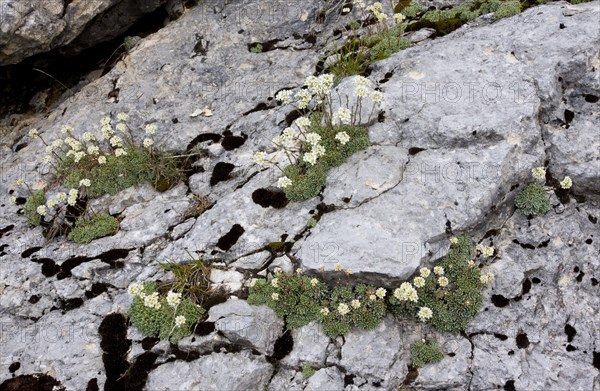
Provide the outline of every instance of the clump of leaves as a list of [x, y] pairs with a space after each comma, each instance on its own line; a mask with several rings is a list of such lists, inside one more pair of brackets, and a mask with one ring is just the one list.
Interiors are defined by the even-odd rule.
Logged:
[[325, 285], [320, 281], [314, 282], [312, 278], [299, 274], [280, 273], [270, 280], [260, 280], [251, 288], [249, 296], [247, 300], [249, 304], [258, 305], [266, 304], [275, 311], [278, 316], [286, 322], [288, 327], [292, 329], [298, 328], [304, 326], [312, 321], [320, 319], [321, 302], [325, 296], [327, 289]]
[[108, 214], [99, 214], [92, 217], [84, 217], [80, 218], [76, 221], [75, 226], [68, 236], [69, 239], [81, 244], [86, 244], [96, 239], [113, 235], [119, 230], [119, 221], [114, 217]]
[[444, 358], [444, 354], [441, 349], [437, 340], [433, 339], [428, 341], [419, 341], [415, 343], [411, 346], [411, 366], [415, 368], [421, 368], [428, 364], [438, 362]]
[[204, 263], [203, 259], [192, 259], [191, 261], [184, 263], [168, 262], [159, 264], [164, 270], [173, 273], [175, 280], [162, 283], [161, 288], [182, 292], [191, 299], [194, 303], [202, 305], [204, 301], [210, 294], [210, 267]]
[[46, 204], [47, 199], [44, 190], [37, 190], [32, 192], [30, 196], [27, 200], [24, 207], [24, 212], [30, 225], [36, 226], [40, 225], [42, 216], [38, 213], [37, 209], [41, 206]]
[[255, 43], [257, 44], [253, 44], [250, 48], [250, 52], [253, 53], [257, 54], [263, 52], [263, 45], [260, 43]]
[[515, 200], [515, 205], [518, 209], [521, 212], [525, 215], [536, 216], [542, 216], [550, 210], [550, 202], [549, 197], [542, 185], [536, 184], [530, 184], [518, 194]]
[[302, 373], [304, 378], [307, 379], [311, 377], [316, 371], [316, 369], [311, 366], [311, 365], [307, 363], [303, 363], [302, 368]]
[[437, 329], [444, 332], [459, 332], [464, 330], [480, 308], [483, 300], [480, 269], [469, 263], [473, 256], [472, 242], [468, 236], [457, 237], [457, 243], [451, 246], [448, 254], [437, 266], [441, 267], [444, 271], [443, 277], [447, 278], [448, 282], [447, 286], [441, 286], [438, 281], [438, 276], [433, 273], [426, 277], [424, 286], [417, 288], [418, 302], [400, 300], [392, 295], [389, 300], [391, 310], [398, 316], [418, 319], [417, 315], [420, 308], [427, 307], [432, 311], [431, 324]]
[[[135, 292], [132, 304], [128, 312], [132, 324], [145, 336], [157, 336], [161, 339], [174, 343], [191, 334], [193, 327], [204, 314], [206, 310], [191, 301], [188, 297], [184, 296], [176, 306], [168, 302], [167, 298], [159, 292], [157, 282], [150, 281], [145, 283], [140, 287], [140, 292]], [[155, 294], [157, 303], [151, 303], [147, 298], [151, 296]]]

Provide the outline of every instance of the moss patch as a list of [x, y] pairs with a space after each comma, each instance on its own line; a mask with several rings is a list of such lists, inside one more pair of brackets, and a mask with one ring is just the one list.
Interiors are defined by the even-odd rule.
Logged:
[[25, 204], [24, 208], [24, 212], [30, 225], [36, 226], [40, 225], [42, 216], [36, 211], [39, 206], [45, 205], [47, 200], [44, 191], [38, 190], [32, 193]]
[[430, 340], [428, 341], [419, 341], [415, 343], [411, 346], [411, 366], [415, 368], [421, 368], [428, 364], [438, 362], [444, 358], [444, 354], [441, 349], [437, 340]]
[[90, 218], [84, 217], [77, 220], [74, 229], [69, 233], [68, 238], [78, 243], [85, 244], [89, 243], [94, 240], [102, 237], [114, 235], [119, 230], [119, 223], [117, 219], [107, 214], [100, 214]]

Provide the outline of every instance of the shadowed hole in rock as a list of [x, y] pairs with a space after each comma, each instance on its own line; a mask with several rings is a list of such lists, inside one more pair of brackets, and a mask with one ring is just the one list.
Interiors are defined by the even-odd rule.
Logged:
[[194, 329], [194, 334], [200, 336], [204, 336], [208, 335], [214, 331], [215, 330], [215, 326], [214, 322], [199, 322]]
[[418, 370], [417, 368], [413, 368], [409, 366], [407, 375], [406, 376], [403, 382], [404, 385], [409, 385], [413, 383], [417, 378], [419, 374]]
[[276, 341], [274, 347], [274, 354], [269, 358], [276, 360], [281, 360], [285, 357], [292, 351], [294, 343], [290, 330], [286, 330]]
[[188, 153], [189, 152], [195, 147], [199, 144], [204, 142], [211, 141], [215, 143], [220, 141], [222, 136], [218, 134], [214, 133], [203, 133], [194, 138], [188, 145], [186, 149]]
[[568, 125], [571, 123], [575, 116], [575, 114], [573, 111], [566, 109], [564, 111], [564, 119], [566, 124]]
[[242, 146], [245, 142], [248, 137], [245, 133], [241, 133], [241, 136], [234, 136], [231, 131], [227, 130], [223, 132], [224, 138], [221, 144], [224, 149], [228, 151], [236, 149]]
[[10, 364], [9, 369], [8, 367], [10, 373], [13, 373], [17, 371], [21, 366], [22, 365], [18, 362], [12, 362], [14, 363]]
[[102, 283], [93, 283], [91, 288], [85, 292], [85, 294], [86, 298], [90, 299], [96, 297], [105, 292], [107, 292], [108, 288], [108, 284]]
[[[14, 227], [15, 226], [11, 224], [11, 225], [6, 226], [1, 229], [0, 230], [0, 237], [1, 239], [4, 235], [5, 234], [11, 231]], [[27, 201], [23, 202], [24, 203]]]
[[225, 181], [231, 178], [230, 173], [234, 170], [235, 166], [234, 164], [222, 162], [218, 162], [215, 166], [212, 173], [210, 180], [210, 186], [213, 186], [220, 182]]
[[84, 302], [84, 300], [80, 298], [71, 298], [69, 299], [61, 299], [60, 302], [59, 308], [66, 312], [80, 307]]
[[594, 351], [593, 354], [593, 362], [592, 362], [594, 367], [600, 371], [600, 352], [598, 352]]
[[532, 278], [532, 283], [537, 284], [538, 284], [542, 281], [539, 278], [535, 277]]
[[516, 391], [514, 383], [516, 382], [513, 380], [507, 380], [503, 388], [504, 390], [505, 391]]
[[598, 281], [597, 279], [592, 277], [591, 280], [591, 282], [593, 286], [597, 286], [599, 282]]
[[141, 345], [144, 350], [149, 350], [153, 347], [159, 342], [160, 342], [160, 339], [156, 337], [146, 337], [141, 341]]
[[536, 247], [539, 248], [543, 248], [547, 247], [550, 241], [550, 239], [547, 240], [542, 242]]
[[516, 337], [516, 343], [518, 348], [523, 349], [527, 348], [529, 346], [529, 342], [528, 337], [526, 333], [518, 333]]
[[40, 301], [40, 296], [38, 295], [31, 295], [28, 301], [31, 304], [35, 304]]
[[285, 194], [282, 190], [272, 190], [263, 188], [259, 188], [252, 193], [252, 198], [253, 202], [259, 205], [264, 208], [272, 207], [276, 209], [280, 209], [285, 207], [289, 202]]
[[32, 247], [22, 252], [21, 257], [23, 258], [27, 258], [39, 251], [43, 247]]
[[224, 235], [218, 240], [217, 245], [221, 250], [227, 251], [237, 243], [238, 239], [242, 236], [245, 231], [243, 227], [238, 224], [234, 224], [228, 233]]
[[40, 259], [32, 259], [33, 262], [38, 263], [42, 265], [41, 272], [45, 277], [51, 277], [55, 275], [60, 272], [61, 268], [61, 267], [56, 264], [52, 259], [46, 258], [42, 258]]
[[567, 336], [567, 340], [569, 343], [573, 341], [574, 338], [577, 333], [575, 328], [569, 324], [567, 324], [569, 323], [565, 324], [564, 331]]
[[378, 117], [377, 121], [380, 123], [383, 123], [384, 122], [386, 117], [385, 116], [385, 111], [383, 111], [379, 113], [377, 119]]
[[262, 111], [270, 109], [270, 107], [267, 103], [261, 102], [260, 102], [252, 109], [242, 114], [244, 116], [246, 116], [250, 114], [255, 112]]
[[353, 385], [354, 383], [354, 381], [355, 375], [351, 374], [346, 374], [344, 377], [344, 385], [346, 386]]
[[384, 76], [384, 78], [379, 81], [379, 84], [383, 84], [388, 82], [393, 75], [395, 73], [391, 72], [387, 72]]
[[598, 219], [596, 218], [598, 217], [593, 216], [590, 214], [588, 214], [588, 219], [591, 223], [596, 224], [597, 224]]
[[586, 102], [591, 103], [595, 103], [599, 101], [600, 99], [600, 97], [595, 95], [590, 94], [586, 94], [584, 98]]
[[582, 271], [581, 271], [576, 278], [577, 283], [578, 282], [582, 282], [583, 278], [585, 275], [586, 274]]
[[576, 351], [577, 349], [577, 348], [570, 344], [569, 343], [566, 347], [566, 351], [569, 352]]
[[131, 340], [127, 339], [127, 320], [124, 315], [117, 313], [111, 313], [104, 318], [101, 323], [98, 330], [101, 339], [100, 346], [103, 351], [102, 357], [105, 369], [106, 375], [105, 391], [117, 391], [126, 389], [124, 376], [129, 368], [129, 364], [126, 359], [129, 350], [131, 345]]
[[589, 245], [590, 245], [594, 242], [593, 241], [590, 237], [590, 239], [588, 239], [584, 242]]
[[426, 151], [426, 149], [422, 148], [414, 147], [410, 147], [408, 151], [409, 155], [413, 156], [423, 151]]
[[86, 391], [99, 391], [99, 388], [97, 378], [93, 378], [89, 380], [86, 389]]
[[138, 391], [144, 390], [149, 373], [153, 369], [155, 361], [158, 357], [158, 354], [147, 351], [138, 356], [134, 363], [128, 369], [124, 378], [125, 390]]
[[502, 341], [504, 341], [508, 339], [508, 336], [502, 334], [494, 333], [494, 337], [495, 337], [501, 340]]
[[287, 126], [291, 126], [295, 120], [303, 116], [309, 112], [307, 109], [300, 110], [296, 109], [297, 110], [293, 110], [286, 115], [285, 120]]
[[28, 375], [22, 375], [4, 381], [0, 386], [0, 391], [60, 391], [65, 389], [56, 379], [46, 374], [30, 374]]
[[492, 295], [491, 300], [492, 302], [495, 306], [500, 308], [508, 306], [510, 302], [510, 300], [501, 295]]
[[525, 243], [520, 243], [516, 238], [515, 240], [514, 238], [513, 243], [520, 245], [520, 246], [525, 249], [529, 249], [534, 250], [535, 248], [536, 247], [531, 244]]
[[268, 41], [262, 42], [253, 42], [249, 44], [247, 44], [248, 50], [249, 52], [256, 53], [262, 53], [278, 49], [279, 48], [275, 46], [282, 40], [280, 39], [273, 39]]
[[512, 350], [510, 350], [507, 354], [510, 356], [514, 355], [514, 351]]
[[530, 292], [531, 288], [532, 285], [530, 280], [529, 279], [525, 279], [523, 282], [522, 287], [522, 295], [524, 295]]

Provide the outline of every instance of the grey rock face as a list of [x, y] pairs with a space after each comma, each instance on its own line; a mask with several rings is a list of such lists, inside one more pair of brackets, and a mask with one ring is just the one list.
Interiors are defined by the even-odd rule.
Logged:
[[226, 354], [220, 353], [204, 356], [190, 363], [182, 362], [172, 362], [160, 366], [150, 374], [146, 386], [146, 390], [172, 391], [197, 389], [202, 390], [221, 390], [244, 391], [252, 389], [262, 390], [267, 384], [273, 372], [273, 367], [262, 357], [253, 356], [250, 352], [236, 354]]
[[344, 387], [344, 380], [341, 372], [337, 368], [333, 367], [325, 368], [319, 370], [311, 376], [308, 380], [308, 384], [303, 391], [335, 390], [342, 390]]
[[330, 340], [323, 332], [321, 323], [315, 321], [298, 329], [292, 330], [292, 336], [294, 343], [292, 351], [282, 360], [283, 363], [294, 367], [299, 367], [304, 363], [317, 367], [323, 366], [327, 356], [327, 350]]
[[3, 0], [0, 4], [0, 65], [15, 64], [32, 55], [69, 45], [69, 51], [77, 52], [113, 38], [121, 34], [143, 15], [156, 9], [166, 1], [160, 0], [154, 0], [142, 2], [131, 0], [117, 0], [75, 1], [67, 3], [53, 0], [40, 2], [34, 2], [23, 0]]
[[274, 311], [265, 306], [250, 306], [246, 301], [242, 300], [231, 299], [224, 303], [215, 306], [210, 309], [208, 321], [215, 322], [215, 328], [220, 331], [231, 341], [235, 343], [253, 348], [267, 355], [272, 355], [275, 342], [281, 335], [283, 327], [283, 321], [278, 318]]

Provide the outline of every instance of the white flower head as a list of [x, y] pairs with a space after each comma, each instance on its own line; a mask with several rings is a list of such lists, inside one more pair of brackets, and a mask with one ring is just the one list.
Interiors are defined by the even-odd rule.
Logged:
[[481, 275], [480, 278], [481, 283], [485, 283], [484, 284], [488, 282], [488, 276], [486, 275]]
[[303, 109], [307, 107], [312, 99], [312, 95], [310, 91], [305, 89], [302, 89], [296, 93], [296, 97], [298, 101], [297, 104], [299, 109]]
[[140, 294], [143, 290], [143, 286], [137, 283], [133, 283], [129, 285], [128, 290], [128, 294], [132, 296], [136, 296]]
[[444, 274], [444, 270], [443, 267], [437, 266], [436, 265], [433, 270], [436, 275], [440, 276]]
[[415, 277], [413, 282], [416, 287], [419, 288], [423, 287], [425, 284], [425, 280], [424, 278], [419, 276], [420, 277]]
[[311, 132], [306, 135], [306, 140], [309, 144], [314, 145], [318, 144], [321, 140], [321, 136], [318, 134], [314, 132]]
[[119, 123], [115, 126], [116, 130], [117, 130], [123, 133], [126, 132], [127, 128], [127, 126], [123, 123]]
[[31, 138], [38, 136], [39, 134], [37, 130], [38, 129], [31, 129], [28, 133], [29, 137], [33, 137]]
[[167, 297], [166, 300], [168, 305], [172, 307], [176, 307], [181, 303], [182, 293], [180, 292], [176, 292], [170, 291], [167, 293]]
[[93, 141], [96, 139], [96, 138], [93, 133], [89, 132], [84, 132], [83, 137], [84, 140], [88, 142]]
[[271, 285], [276, 288], [279, 288], [279, 279], [277, 278], [273, 278], [271, 281]]
[[48, 200], [46, 204], [48, 208], [53, 208], [57, 205], [57, 201], [52, 199]]
[[568, 176], [566, 176], [560, 183], [560, 187], [563, 189], [570, 189], [572, 186], [572, 181], [570, 177]]
[[458, 238], [454, 237], [452, 237], [451, 239], [450, 237], [450, 242], [452, 245], [456, 245], [458, 242]]
[[293, 139], [296, 135], [296, 133], [294, 129], [290, 127], [286, 127], [288, 128], [285, 128], [282, 134], [283, 137], [289, 139]]
[[153, 139], [149, 138], [145, 138], [143, 141], [143, 146], [146, 148], [150, 148], [154, 143]]
[[291, 90], [285, 90], [278, 92], [275, 97], [278, 101], [282, 102], [285, 104], [290, 104], [293, 95], [293, 91]]
[[427, 307], [420, 307], [419, 311], [418, 311], [417, 315], [419, 319], [420, 320], [424, 322], [428, 320], [429, 319], [431, 319], [433, 314], [431, 309]]
[[266, 162], [267, 153], [260, 151], [258, 152], [256, 152], [253, 156], [253, 161], [260, 166], [264, 166]]
[[39, 205], [36, 210], [39, 215], [43, 216], [45, 215], [47, 210], [45, 205]]
[[144, 299], [144, 305], [147, 307], [151, 308], [160, 309], [161, 305], [159, 300], [159, 296], [158, 292], [154, 292], [154, 293], [145, 296]]
[[338, 132], [335, 137], [335, 139], [341, 143], [343, 145], [350, 141], [350, 136], [345, 132]]
[[117, 114], [117, 119], [120, 121], [124, 122], [128, 120], [128, 114], [124, 113], [125, 112], [121, 112]]
[[355, 309], [357, 309], [361, 307], [361, 304], [359, 300], [355, 299], [351, 301], [351, 306]]
[[286, 176], [279, 178], [277, 182], [277, 187], [280, 188], [284, 189], [291, 185], [292, 183], [291, 179], [290, 179]]
[[69, 197], [77, 197], [78, 195], [78, 190], [76, 189], [70, 189], [68, 193], [69, 195]]
[[88, 179], [87, 178], [80, 180], [79, 185], [79, 186], [90, 187], [91, 185], [91, 181]]
[[340, 303], [337, 308], [338, 313], [343, 316], [344, 316], [350, 312], [350, 310], [347, 304], [343, 303]]
[[313, 153], [318, 157], [321, 157], [325, 155], [326, 153], [326, 148], [319, 144], [315, 144], [317, 145], [313, 145], [313, 147], [311, 151]]
[[149, 124], [145, 126], [145, 130], [146, 134], [151, 135], [155, 134], [157, 128], [155, 124]]
[[546, 176], [546, 170], [544, 167], [540, 166], [533, 169], [532, 170], [532, 175], [535, 179], [540, 180], [544, 180]]
[[372, 91], [369, 96], [373, 102], [378, 103], [382, 102], [383, 98], [383, 93], [379, 91]]
[[271, 300], [278, 301], [279, 301], [279, 294], [277, 293], [272, 293], [271, 298], [273, 299]]
[[386, 295], [386, 290], [383, 288], [378, 288], [375, 293], [375, 294], [378, 298], [383, 299]]
[[98, 155], [99, 153], [99, 147], [94, 145], [92, 145], [88, 147], [87, 150], [88, 155]]
[[127, 155], [127, 152], [122, 148], [118, 148], [113, 152], [115, 152], [115, 156], [118, 157]]
[[443, 276], [438, 278], [438, 284], [442, 287], [446, 287], [448, 285], [449, 281], [446, 277]]
[[333, 123], [336, 124], [340, 123], [343, 124], [350, 124], [351, 122], [351, 111], [347, 108], [340, 107], [333, 117]]
[[64, 126], [61, 128], [61, 132], [67, 134], [65, 133], [69, 133], [73, 132], [74, 129], [70, 126]]
[[310, 283], [312, 287], [316, 287], [319, 283], [319, 280], [315, 278], [312, 278], [310, 281]]
[[339, 263], [336, 263], [335, 267], [335, 271], [341, 271], [343, 269], [341, 263], [337, 262]]
[[393, 16], [395, 24], [401, 24], [406, 18], [406, 16], [401, 13], [397, 13]]
[[124, 145], [122, 143], [122, 139], [118, 136], [112, 136], [109, 141], [111, 145], [111, 146], [120, 148]]
[[175, 326], [177, 327], [181, 327], [185, 324], [186, 320], [185, 316], [181, 315], [180, 315], [175, 318]]
[[325, 307], [321, 309], [320, 312], [323, 316], [327, 316], [330, 312], [328, 308], [326, 307]]
[[50, 163], [52, 161], [52, 157], [49, 155], [47, 155], [43, 157], [42, 162], [45, 163]]
[[23, 179], [18, 179], [16, 182], [17, 186], [21, 187], [21, 185], [22, 187], [25, 183]]
[[106, 126], [110, 125], [111, 121], [112, 120], [108, 117], [102, 117], [100, 123], [101, 121], [102, 126]]
[[485, 258], [491, 257], [494, 253], [495, 250], [494, 247], [490, 247], [492, 246], [488, 247], [485, 247], [482, 252], [482, 254], [484, 257]]
[[107, 160], [105, 156], [99, 156], [98, 159], [98, 163], [101, 164], [105, 164]]
[[317, 160], [317, 155], [313, 152], [308, 152], [310, 153], [305, 153], [303, 156], [303, 160], [311, 165], [315, 165]]
[[294, 123], [297, 127], [303, 129], [301, 128], [309, 127], [311, 124], [311, 122], [309, 118], [305, 117], [300, 117], [294, 121]]

